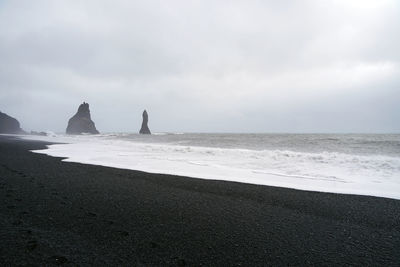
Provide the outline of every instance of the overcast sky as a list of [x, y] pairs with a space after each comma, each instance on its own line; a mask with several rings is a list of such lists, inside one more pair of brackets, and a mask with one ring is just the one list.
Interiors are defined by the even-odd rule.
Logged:
[[400, 0], [344, 0], [240, 1], [228, 0], [168, 1], [96, 0], [90, 1], [0, 0], [0, 110], [18, 119], [25, 130], [49, 130], [59, 132], [65, 131], [68, 120], [84, 100], [90, 104], [92, 118], [100, 132], [121, 131], [138, 131], [141, 123], [141, 112], [146, 108], [149, 114], [149, 126], [152, 131], [187, 132], [400, 132]]

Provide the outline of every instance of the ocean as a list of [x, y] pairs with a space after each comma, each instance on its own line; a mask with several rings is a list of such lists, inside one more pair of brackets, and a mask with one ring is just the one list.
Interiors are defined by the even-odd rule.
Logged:
[[400, 199], [400, 134], [226, 134], [198, 133], [158, 133], [151, 135], [143, 135], [127, 133], [108, 133], [110, 134], [72, 136], [52, 134], [46, 137], [28, 136], [24, 138], [63, 143], [51, 145], [45, 150], [34, 151], [52, 156], [65, 157], [65, 161], [76, 162], [158, 173], [181, 175], [197, 178], [222, 180], [324, 192], [367, 195]]

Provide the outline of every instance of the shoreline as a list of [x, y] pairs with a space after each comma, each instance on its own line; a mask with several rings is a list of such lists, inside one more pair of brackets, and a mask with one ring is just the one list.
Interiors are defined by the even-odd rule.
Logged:
[[212, 147], [193, 145], [183, 146], [159, 142], [135, 142], [122, 139], [105, 139], [88, 136], [78, 137], [64, 136], [60, 137], [22, 137], [27, 139], [51, 142], [66, 142], [62, 144], [51, 145], [46, 149], [33, 152], [58, 157], [65, 157], [65, 161], [139, 171], [157, 174], [165, 174], [209, 180], [216, 180], [288, 188], [309, 191], [382, 197], [400, 200], [400, 185], [397, 178], [398, 174], [394, 171], [400, 164], [400, 158], [387, 155], [376, 155], [348, 154], [336, 151], [317, 153], [285, 150], [255, 150], [244, 148], [236, 148]]
[[277, 187], [183, 177], [67, 162], [62, 162], [60, 158], [29, 152], [29, 150], [43, 149], [47, 143], [0, 136], [0, 189], [2, 201], [0, 217], [1, 254], [0, 261], [3, 265], [22, 265], [27, 264], [50, 265], [113, 265], [180, 266], [205, 265], [209, 266], [232, 265], [365, 265], [381, 265], [392, 266], [400, 264], [400, 201], [386, 198], [305, 191]]

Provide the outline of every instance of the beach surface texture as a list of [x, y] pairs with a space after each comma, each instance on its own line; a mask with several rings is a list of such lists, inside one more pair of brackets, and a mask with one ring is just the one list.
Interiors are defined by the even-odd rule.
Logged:
[[304, 191], [292, 189], [232, 182], [196, 179], [185, 177], [150, 173], [69, 162], [64, 162], [59, 158], [30, 152], [34, 150], [44, 149], [49, 143], [19, 139], [15, 137], [0, 136], [0, 266], [30, 265], [47, 266], [55, 265], [76, 266], [239, 266], [324, 265], [353, 265], [400, 266], [400, 201], [396, 199]]

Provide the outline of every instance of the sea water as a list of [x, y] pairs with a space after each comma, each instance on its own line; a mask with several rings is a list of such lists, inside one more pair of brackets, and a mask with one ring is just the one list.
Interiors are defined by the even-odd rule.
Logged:
[[48, 141], [65, 143], [50, 145], [47, 149], [34, 152], [60, 157], [66, 157], [65, 161], [76, 162], [151, 172], [180, 175], [206, 179], [222, 180], [326, 192], [368, 195], [400, 199], [400, 134], [220, 134], [190, 133], [174, 134], [162, 133], [150, 135], [144, 135], [124, 133], [111, 133], [102, 135], [82, 136], [52, 135], [45, 137], [26, 137]]

